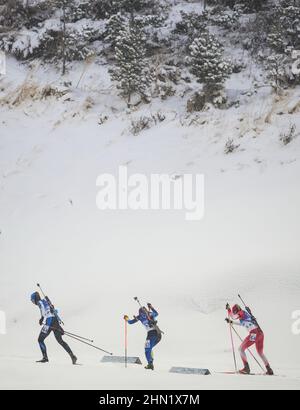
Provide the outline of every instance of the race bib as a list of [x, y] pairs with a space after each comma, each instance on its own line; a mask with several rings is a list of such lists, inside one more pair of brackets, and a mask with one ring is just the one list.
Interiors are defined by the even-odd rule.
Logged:
[[150, 340], [147, 340], [145, 344], [145, 348], [148, 349], [152, 346], [151, 345]]
[[250, 337], [250, 341], [252, 342], [256, 342], [257, 336], [256, 334], [251, 334]]
[[42, 329], [42, 333], [47, 334], [49, 331], [49, 326], [45, 325], [44, 325]]

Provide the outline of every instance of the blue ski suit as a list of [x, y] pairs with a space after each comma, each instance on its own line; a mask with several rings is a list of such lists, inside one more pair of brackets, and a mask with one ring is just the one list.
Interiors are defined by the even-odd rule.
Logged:
[[156, 319], [158, 316], [158, 312], [152, 308], [152, 311], [147, 314], [146, 313], [140, 314], [132, 320], [127, 320], [130, 325], [141, 322], [147, 331], [147, 337], [145, 345], [145, 354], [148, 364], [153, 364], [154, 359], [153, 356], [153, 348], [161, 341], [162, 337], [161, 332], [157, 329], [156, 324]]

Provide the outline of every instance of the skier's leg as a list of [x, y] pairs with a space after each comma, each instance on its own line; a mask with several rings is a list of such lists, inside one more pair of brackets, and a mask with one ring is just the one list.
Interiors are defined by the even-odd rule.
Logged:
[[265, 336], [263, 332], [262, 332], [257, 335], [256, 346], [257, 353], [258, 353], [264, 363], [267, 369], [270, 365], [269, 361], [266, 357], [264, 353], [264, 346]]
[[145, 355], [149, 366], [153, 364], [153, 355], [152, 351], [153, 347], [151, 340], [152, 339], [148, 337], [145, 344]]
[[158, 345], [161, 341], [162, 337], [161, 335], [157, 334], [156, 338], [153, 340], [153, 348]]
[[63, 331], [60, 327], [54, 330], [54, 335], [57, 341], [70, 356], [72, 360], [75, 356], [72, 351], [68, 344], [64, 341], [62, 337], [63, 333]]
[[256, 342], [253, 342], [250, 340], [251, 338], [250, 334], [244, 341], [240, 347], [239, 350], [241, 356], [242, 362], [243, 360], [244, 365], [248, 364], [248, 360], [246, 354], [246, 350], [254, 344]]
[[149, 334], [146, 341], [145, 348], [145, 353], [148, 364], [147, 368], [152, 370], [154, 369], [153, 364], [154, 360], [153, 353], [153, 348], [161, 341], [161, 337], [155, 332], [156, 333]]
[[47, 360], [48, 362], [47, 349], [45, 343], [45, 339], [50, 335], [51, 331], [51, 330], [48, 325], [44, 325], [39, 336], [38, 341], [39, 345], [43, 355], [43, 359]]

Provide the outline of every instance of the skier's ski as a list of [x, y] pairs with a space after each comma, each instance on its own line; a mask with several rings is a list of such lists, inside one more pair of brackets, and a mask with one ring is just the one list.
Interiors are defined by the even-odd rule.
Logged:
[[280, 377], [284, 378], [288, 376], [282, 375], [271, 375], [273, 376], [266, 374], [268, 373], [255, 373], [245, 374], [237, 373], [233, 371], [229, 371], [227, 372], [215, 372], [215, 374], [225, 375], [229, 375], [246, 376], [257, 376], [274, 377]]

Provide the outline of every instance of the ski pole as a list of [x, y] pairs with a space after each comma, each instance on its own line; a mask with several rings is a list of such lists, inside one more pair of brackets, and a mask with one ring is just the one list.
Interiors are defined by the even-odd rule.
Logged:
[[125, 321], [125, 368], [127, 368], [128, 358], [128, 325], [126, 319]]
[[89, 339], [78, 335], [76, 334], [74, 334], [63, 329], [60, 329], [56, 327], [49, 326], [49, 329], [53, 330], [58, 331], [64, 335], [68, 336], [67, 335], [76, 337], [76, 338], [84, 340], [91, 343], [94, 343], [94, 340]]
[[230, 334], [232, 349], [234, 362], [236, 374], [238, 371], [237, 367], [237, 363], [235, 349], [234, 343], [232, 330], [233, 328], [233, 327], [230, 321], [230, 319], [231, 321], [230, 316], [228, 312], [229, 326], [230, 330]]
[[[247, 349], [247, 350], [258, 365], [261, 369], [263, 371], [265, 371], [259, 362], [254, 355], [250, 349]], [[231, 326], [233, 330], [237, 336], [240, 340], [241, 341], [243, 342], [243, 340], [240, 336], [239, 334], [233, 326], [231, 323]]]
[[134, 297], [134, 300], [138, 303], [141, 308], [142, 308], [142, 306], [140, 302], [138, 297]]
[[108, 354], [112, 356], [113, 356], [113, 353], [107, 351], [103, 349], [86, 342], [82, 340], [68, 334], [65, 335], [75, 340], [77, 340], [77, 341], [87, 345], [93, 348]]
[[45, 294], [39, 283], [37, 283], [37, 286], [40, 290], [43, 296], [47, 301], [50, 305], [50, 306], [53, 310], [53, 312], [58, 321], [63, 325], [64, 325], [64, 323], [60, 317], [58, 315], [56, 311], [54, 306], [50, 300]]
[[134, 300], [139, 304], [140, 308], [143, 308], [144, 309], [147, 316], [148, 320], [152, 320], [150, 316], [150, 311], [149, 311], [144, 307], [142, 305], [138, 297], [134, 297]]
[[94, 340], [89, 339], [75, 334], [69, 332], [64, 330], [64, 334], [71, 336], [73, 336], [86, 341], [92, 343], [94, 343]]
[[248, 307], [241, 296], [242, 295], [238, 295], [239, 298], [245, 307], [247, 311], [251, 316], [253, 320], [260, 330], [262, 331], [262, 330], [257, 320], [252, 313], [251, 309]]

